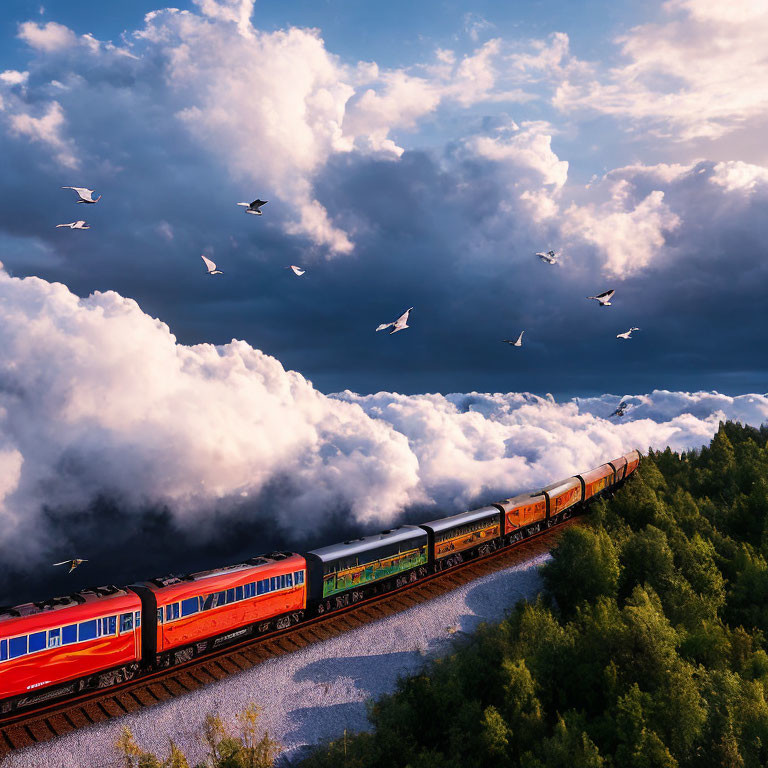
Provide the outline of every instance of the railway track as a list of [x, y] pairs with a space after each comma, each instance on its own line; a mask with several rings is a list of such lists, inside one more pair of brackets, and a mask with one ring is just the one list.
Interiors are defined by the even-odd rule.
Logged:
[[576, 517], [483, 559], [470, 561], [443, 573], [435, 574], [416, 584], [327, 616], [317, 618], [290, 629], [235, 644], [177, 666], [157, 671], [138, 680], [53, 703], [30, 712], [19, 713], [0, 719], [0, 760], [10, 752], [52, 739], [81, 728], [115, 718], [186, 694], [210, 683], [251, 668], [269, 659], [292, 652], [394, 614], [442, 595], [481, 577], [525, 561], [549, 550], [565, 529], [581, 521]]

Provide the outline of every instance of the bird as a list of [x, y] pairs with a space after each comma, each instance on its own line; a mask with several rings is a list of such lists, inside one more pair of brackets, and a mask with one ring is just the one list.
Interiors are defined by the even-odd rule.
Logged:
[[599, 294], [596, 296], [590, 296], [586, 299], [594, 299], [598, 301], [601, 306], [611, 306], [610, 300], [614, 294], [616, 290], [610, 290]]
[[537, 252], [535, 255], [539, 257], [541, 261], [551, 265], [554, 265], [559, 263], [557, 260], [560, 254], [551, 250], [545, 253], [541, 252]]
[[617, 334], [616, 338], [626, 339], [630, 339], [633, 331], [637, 331], [641, 329], [635, 327], [631, 327], [627, 332]]
[[95, 204], [101, 199], [101, 195], [97, 198], [93, 200], [93, 194], [94, 190], [83, 188], [68, 186], [63, 186], [62, 189], [71, 189], [77, 192], [79, 198], [76, 202], [78, 203]]
[[300, 276], [304, 274], [305, 274], [306, 270], [302, 269], [299, 267], [295, 265], [290, 265], [285, 269], [289, 269], [293, 271], [295, 275]]
[[90, 228], [84, 220], [79, 220], [74, 222], [63, 224], [56, 225], [56, 228], [65, 227], [72, 229], [85, 230]]
[[621, 401], [619, 405], [616, 409], [611, 415], [611, 417], [615, 416], [622, 417], [631, 404], [625, 401]]
[[393, 330], [390, 331], [390, 335], [409, 327], [407, 323], [409, 317], [409, 313], [412, 311], [413, 307], [411, 307], [402, 314], [396, 321], [385, 324], [380, 324], [376, 329], [377, 332], [385, 329], [393, 325]]
[[53, 566], [70, 565], [69, 573], [75, 570], [78, 566], [84, 562], [87, 562], [87, 559], [83, 559], [75, 558], [76, 559], [67, 560], [53, 564]]
[[210, 275], [223, 274], [223, 272], [217, 269], [215, 263], [203, 255], [201, 257], [205, 264], [207, 270], [207, 274]]
[[524, 331], [521, 331], [520, 335], [519, 336], [515, 341], [508, 339], [503, 340], [504, 342], [516, 347], [521, 347], [522, 345], [522, 338]]
[[263, 212], [259, 209], [269, 201], [264, 201], [257, 199], [250, 203], [242, 202], [237, 203], [237, 205], [246, 207], [245, 213], [255, 215], [263, 215]]

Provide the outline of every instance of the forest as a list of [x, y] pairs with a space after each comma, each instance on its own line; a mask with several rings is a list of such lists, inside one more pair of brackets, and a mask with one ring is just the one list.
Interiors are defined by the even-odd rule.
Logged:
[[369, 705], [370, 731], [319, 746], [301, 762], [303, 768], [620, 768], [753, 768], [768, 765], [768, 653], [768, 427], [757, 428], [722, 422], [709, 446], [683, 454], [649, 451], [639, 469], [613, 497], [593, 504], [582, 525], [567, 528], [542, 572], [544, 589], [535, 603], [519, 602], [500, 625], [484, 626], [448, 656], [430, 663], [419, 675], [401, 680], [394, 693]]

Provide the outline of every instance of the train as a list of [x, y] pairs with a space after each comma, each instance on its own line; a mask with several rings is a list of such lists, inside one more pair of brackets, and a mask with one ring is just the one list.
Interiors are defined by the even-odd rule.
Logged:
[[597, 497], [611, 493], [637, 469], [641, 454], [636, 449], [592, 470], [480, 508], [416, 525], [406, 525], [305, 552], [272, 552], [232, 565], [187, 575], [155, 578], [121, 587], [110, 585], [83, 589], [70, 595], [0, 609], [0, 715], [33, 708], [91, 690], [109, 687], [192, 659], [227, 645], [285, 629], [419, 583], [431, 575], [454, 568], [472, 559], [485, 557], [566, 520]]

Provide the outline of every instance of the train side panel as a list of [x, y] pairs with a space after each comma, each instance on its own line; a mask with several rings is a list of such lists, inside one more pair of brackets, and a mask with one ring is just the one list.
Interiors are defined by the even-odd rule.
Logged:
[[609, 463], [576, 476], [582, 480], [584, 485], [584, 501], [588, 500], [610, 487], [615, 483], [615, 472], [613, 468]]

